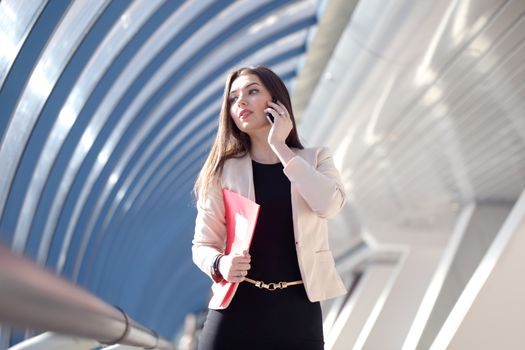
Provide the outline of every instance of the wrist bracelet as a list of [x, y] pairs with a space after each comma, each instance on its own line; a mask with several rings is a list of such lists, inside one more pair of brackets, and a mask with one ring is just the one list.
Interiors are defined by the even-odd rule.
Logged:
[[214, 281], [215, 282], [219, 282], [223, 280], [223, 277], [219, 269], [219, 262], [223, 255], [224, 254], [218, 254], [214, 259], [212, 266], [211, 276]]

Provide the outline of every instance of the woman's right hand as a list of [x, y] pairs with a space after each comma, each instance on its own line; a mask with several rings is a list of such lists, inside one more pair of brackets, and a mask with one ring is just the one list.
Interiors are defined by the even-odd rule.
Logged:
[[233, 254], [225, 255], [220, 259], [219, 264], [219, 270], [224, 279], [230, 282], [238, 283], [242, 282], [248, 271], [251, 267], [250, 263], [251, 261], [251, 257], [247, 251], [243, 251], [242, 255], [234, 253]]

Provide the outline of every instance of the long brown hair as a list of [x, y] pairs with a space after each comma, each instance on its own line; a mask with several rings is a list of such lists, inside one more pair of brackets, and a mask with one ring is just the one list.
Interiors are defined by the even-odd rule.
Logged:
[[222, 172], [225, 161], [230, 158], [239, 158], [245, 156], [249, 151], [251, 147], [251, 141], [249, 135], [243, 132], [237, 127], [230, 114], [230, 106], [229, 95], [233, 81], [240, 76], [252, 74], [257, 75], [272, 97], [283, 103], [289, 113], [293, 125], [292, 129], [285, 142], [290, 147], [302, 149], [304, 148], [299, 139], [289, 94], [285, 85], [278, 75], [268, 68], [264, 66], [257, 66], [255, 67], [244, 67], [234, 71], [229, 74], [225, 85], [222, 104], [219, 121], [218, 131], [210, 152], [196, 180], [194, 187], [194, 194], [197, 199], [206, 197], [209, 186], [212, 182], [217, 181]]

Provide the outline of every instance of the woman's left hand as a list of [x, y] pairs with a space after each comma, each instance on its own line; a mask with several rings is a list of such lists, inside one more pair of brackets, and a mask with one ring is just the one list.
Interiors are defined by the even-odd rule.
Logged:
[[274, 122], [270, 130], [268, 137], [268, 143], [271, 145], [275, 145], [284, 144], [293, 127], [290, 115], [284, 105], [279, 101], [276, 103], [269, 101], [268, 104], [269, 107], [265, 109], [265, 112], [270, 112], [274, 117]]

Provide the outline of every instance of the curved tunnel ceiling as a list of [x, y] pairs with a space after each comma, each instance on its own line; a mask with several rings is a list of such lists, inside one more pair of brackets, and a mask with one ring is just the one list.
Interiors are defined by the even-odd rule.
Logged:
[[4, 0], [0, 4], [0, 40], [2, 48], [0, 63], [1, 148], [0, 153], [0, 238], [3, 243], [122, 307], [135, 319], [169, 337], [174, 335], [187, 312], [201, 310], [210, 282], [192, 263], [190, 249], [195, 211], [190, 194], [194, 179], [204, 160], [216, 130], [225, 75], [232, 69], [244, 65], [264, 64], [270, 66], [292, 87], [306, 50], [310, 31], [317, 24], [318, 1], [108, 1], [102, 0], [50, 1], [34, 0], [21, 2]]
[[[449, 302], [463, 289], [525, 186], [524, 56], [525, 2], [518, 0], [462, 1], [373, 0], [287, 1], [91, 1], [0, 0], [0, 242], [44, 265], [125, 309], [135, 319], [169, 338], [177, 331], [186, 312], [204, 309], [210, 282], [191, 262], [190, 249], [195, 212], [190, 194], [193, 181], [211, 143], [217, 122], [224, 79], [228, 70], [246, 64], [267, 64], [283, 76], [293, 93], [294, 109], [301, 117], [298, 129], [304, 144], [330, 146], [348, 192], [348, 204], [331, 223], [331, 249], [347, 286], [360, 283], [359, 292], [340, 300], [325, 305], [327, 325], [349, 325], [344, 333], [327, 332], [327, 343], [340, 342], [345, 349], [356, 340], [372, 348], [403, 347], [404, 338], [429, 343], [453, 307]], [[0, 328], [0, 349], [6, 336], [12, 343], [28, 334]], [[429, 301], [427, 291], [438, 298]]]

